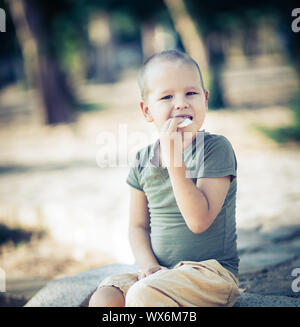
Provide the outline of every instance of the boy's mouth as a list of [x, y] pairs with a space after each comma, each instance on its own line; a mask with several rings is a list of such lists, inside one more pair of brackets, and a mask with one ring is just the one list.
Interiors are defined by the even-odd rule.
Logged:
[[187, 118], [191, 120], [193, 120], [193, 116], [189, 115], [179, 115], [172, 118], [182, 118], [186, 119]]

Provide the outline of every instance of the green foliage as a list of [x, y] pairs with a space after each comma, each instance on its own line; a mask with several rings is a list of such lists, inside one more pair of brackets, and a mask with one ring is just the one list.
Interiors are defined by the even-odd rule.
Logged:
[[290, 104], [290, 110], [292, 111], [293, 115], [293, 124], [287, 127], [272, 128], [268, 128], [263, 126], [256, 126], [255, 129], [261, 132], [270, 138], [274, 140], [279, 143], [284, 143], [290, 141], [295, 141], [300, 142], [300, 94], [298, 93], [291, 99]]
[[140, 38], [140, 34], [139, 27], [138, 23], [134, 16], [131, 13], [124, 11], [117, 10], [114, 14], [113, 12], [111, 16], [111, 20], [112, 28], [114, 33], [120, 42], [121, 41], [130, 42]]
[[84, 68], [82, 64], [81, 50], [82, 46], [80, 37], [81, 33], [78, 31], [82, 28], [79, 26], [75, 26], [67, 20], [64, 15], [60, 15], [55, 19], [53, 23], [54, 27], [54, 37], [56, 41], [56, 49], [64, 70], [68, 72], [68, 74], [75, 76], [77, 75], [81, 75]]
[[104, 110], [105, 106], [99, 103], [80, 103], [75, 107], [75, 111], [80, 112], [91, 112], [100, 111]]

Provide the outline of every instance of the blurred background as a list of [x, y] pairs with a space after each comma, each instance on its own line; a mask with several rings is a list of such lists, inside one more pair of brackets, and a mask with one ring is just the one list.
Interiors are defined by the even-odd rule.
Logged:
[[[251, 231], [266, 235], [276, 235], [284, 230], [285, 238], [300, 236], [300, 191], [299, 187], [300, 137], [300, 32], [294, 32], [292, 10], [300, 5], [291, 0], [256, 1], [236, 1], [156, 0], [148, 1], [126, 0], [63, 0], [59, 1], [17, 0], [0, 1], [2, 23], [0, 57], [0, 266], [6, 273], [6, 293], [0, 293], [2, 305], [21, 305], [49, 280], [114, 262], [133, 263], [127, 237], [127, 229], [129, 209], [129, 186], [125, 183], [130, 165], [101, 166], [101, 145], [106, 132], [113, 133], [119, 141], [111, 150], [118, 161], [156, 139], [154, 127], [144, 121], [139, 109], [139, 94], [136, 80], [138, 69], [145, 59], [156, 52], [176, 48], [190, 54], [200, 64], [206, 88], [210, 91], [209, 112], [204, 127], [208, 132], [225, 135], [231, 142], [238, 158], [239, 180], [237, 207], [237, 222], [241, 243]], [[125, 141], [120, 138], [120, 123], [132, 137]]]

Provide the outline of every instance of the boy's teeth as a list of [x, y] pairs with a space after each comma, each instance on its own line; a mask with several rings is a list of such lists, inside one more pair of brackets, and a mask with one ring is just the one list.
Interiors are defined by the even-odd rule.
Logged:
[[176, 116], [179, 118], [192, 119], [192, 117], [188, 115], [184, 115], [186, 116]]

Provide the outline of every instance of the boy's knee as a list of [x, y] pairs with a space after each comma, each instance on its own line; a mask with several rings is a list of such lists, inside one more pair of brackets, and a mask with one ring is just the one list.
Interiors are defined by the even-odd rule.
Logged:
[[142, 281], [144, 280], [140, 280], [140, 281], [136, 283], [132, 286], [129, 289], [126, 296], [126, 307], [139, 307], [154, 306], [153, 297], [153, 291], [150, 285], [147, 284]]
[[178, 303], [174, 299], [166, 293], [165, 294], [164, 290], [157, 286], [148, 279], [146, 278], [145, 280], [141, 280], [130, 287], [127, 293], [126, 298], [126, 307], [177, 307]]
[[107, 286], [99, 288], [98, 288], [92, 295], [89, 302], [89, 307], [123, 307], [125, 304], [125, 300], [123, 295], [122, 292], [115, 287], [113, 286]]

